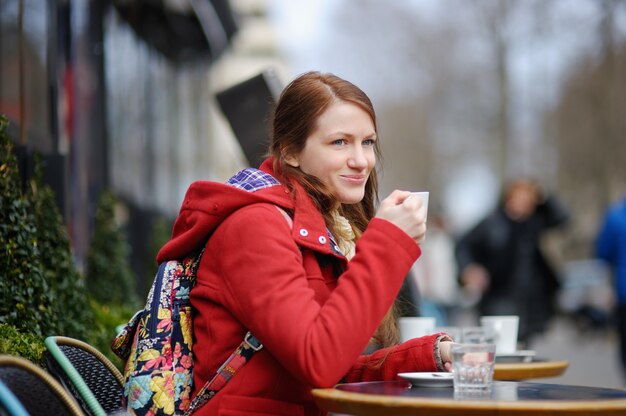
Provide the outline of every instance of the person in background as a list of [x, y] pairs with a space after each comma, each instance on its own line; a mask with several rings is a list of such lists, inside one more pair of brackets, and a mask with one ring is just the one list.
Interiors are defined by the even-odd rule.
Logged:
[[613, 273], [617, 305], [616, 308], [616, 318], [620, 347], [620, 358], [624, 375], [626, 378], [626, 197], [612, 204], [607, 210], [605, 214], [595, 242], [595, 252], [597, 257], [607, 262], [611, 268]]
[[500, 202], [495, 210], [459, 239], [456, 248], [456, 254], [460, 276], [460, 283], [469, 296], [478, 298], [478, 312], [482, 315], [519, 315], [519, 340], [522, 345], [527, 345], [532, 336], [544, 332], [554, 312], [555, 296], [559, 287], [559, 279], [541, 250], [540, 239], [546, 230], [566, 223], [569, 216], [567, 211], [555, 197], [544, 194], [533, 180], [520, 179], [511, 182], [504, 189]]
[[[331, 74], [312, 72], [297, 77], [284, 89], [274, 109], [269, 156], [258, 169], [248, 168], [234, 175], [226, 184], [204, 181], [194, 182], [187, 192], [170, 241], [159, 251], [157, 262], [183, 257], [199, 246], [206, 245], [190, 297], [194, 311], [194, 386], [201, 387], [240, 343], [248, 330], [264, 345], [196, 415], [236, 414], [323, 415], [310, 394], [312, 388], [332, 386], [341, 381], [395, 380], [399, 372], [426, 371], [451, 371], [451, 339], [443, 332], [400, 343], [393, 305], [405, 277], [421, 251], [419, 245], [426, 239], [425, 210], [419, 198], [409, 198], [411, 192], [395, 190], [376, 207], [377, 187], [376, 163], [381, 153], [374, 109], [366, 93], [351, 83]], [[370, 354], [362, 354], [372, 342], [383, 347]]]

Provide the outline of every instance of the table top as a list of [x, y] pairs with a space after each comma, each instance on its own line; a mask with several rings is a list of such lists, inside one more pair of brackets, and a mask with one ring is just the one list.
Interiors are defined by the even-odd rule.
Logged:
[[563, 374], [569, 365], [569, 361], [532, 361], [530, 362], [522, 362], [500, 363], [496, 362], [494, 368], [494, 380], [518, 381], [536, 378], [556, 377]]
[[341, 384], [332, 389], [314, 389], [312, 393], [318, 405], [323, 409], [333, 412], [367, 416], [386, 415], [402, 416], [473, 415], [594, 415], [626, 415], [626, 390], [553, 384], [507, 381], [495, 381], [492, 392], [486, 397], [459, 397], [452, 387], [412, 387], [408, 381], [391, 381]]

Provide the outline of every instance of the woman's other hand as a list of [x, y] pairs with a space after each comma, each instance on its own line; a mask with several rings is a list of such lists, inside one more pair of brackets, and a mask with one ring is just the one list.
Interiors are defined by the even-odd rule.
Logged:
[[421, 198], [410, 197], [411, 193], [407, 191], [403, 191], [395, 190], [386, 198], [381, 203], [376, 213], [375, 217], [384, 219], [392, 223], [409, 235], [416, 243], [420, 244], [425, 240], [426, 228], [426, 208], [422, 204]]
[[445, 371], [450, 372], [452, 369], [452, 348], [453, 341], [440, 341], [439, 346], [439, 350]]

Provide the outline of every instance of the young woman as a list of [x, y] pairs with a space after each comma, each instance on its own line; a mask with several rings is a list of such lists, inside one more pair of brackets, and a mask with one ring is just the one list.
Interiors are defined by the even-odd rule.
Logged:
[[[312, 388], [329, 387], [341, 381], [393, 380], [404, 371], [450, 371], [450, 339], [443, 333], [399, 343], [391, 307], [405, 277], [420, 253], [419, 244], [425, 239], [425, 211], [418, 198], [409, 198], [410, 192], [394, 191], [374, 210], [377, 193], [376, 160], [380, 153], [374, 109], [368, 97], [356, 86], [333, 75], [313, 72], [300, 75], [285, 88], [274, 110], [270, 155], [259, 169], [244, 169], [224, 184], [201, 181], [191, 184], [175, 225], [172, 240], [160, 250], [157, 261], [183, 257], [206, 242], [205, 250], [198, 272], [198, 283], [191, 293], [191, 301], [197, 313], [194, 319], [194, 381], [197, 390], [212, 376], [250, 330], [265, 347], [243, 366], [217, 395], [194, 414], [201, 415], [321, 415], [310, 394]], [[384, 346], [368, 356], [362, 353], [371, 342]]]

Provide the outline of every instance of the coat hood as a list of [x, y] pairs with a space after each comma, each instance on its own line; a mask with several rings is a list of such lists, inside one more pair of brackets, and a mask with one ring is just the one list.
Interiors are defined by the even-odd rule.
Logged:
[[[292, 183], [296, 192], [291, 193], [284, 185], [275, 178], [272, 168], [272, 158], [263, 162], [259, 169], [247, 168], [237, 173], [225, 183], [206, 181], [194, 181], [188, 189], [173, 228], [172, 237], [160, 250], [157, 256], [157, 263], [168, 260], [183, 258], [205, 243], [211, 234], [230, 214], [243, 207], [257, 203], [271, 203], [293, 213], [293, 235], [295, 240], [302, 240], [302, 235], [297, 231], [303, 228], [321, 233], [327, 232], [323, 218], [306, 192], [298, 183]], [[296, 241], [305, 247], [311, 243], [305, 241]], [[330, 253], [330, 248], [322, 250]], [[314, 247], [319, 250], [319, 245]]]

